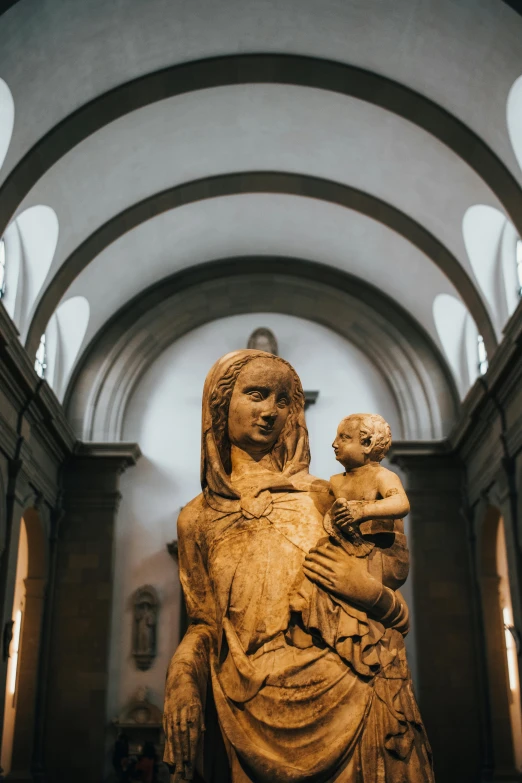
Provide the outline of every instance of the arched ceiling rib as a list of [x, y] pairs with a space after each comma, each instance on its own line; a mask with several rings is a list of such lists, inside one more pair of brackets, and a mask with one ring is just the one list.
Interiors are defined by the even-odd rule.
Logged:
[[331, 181], [294, 174], [275, 172], [244, 172], [199, 180], [164, 191], [130, 208], [109, 221], [77, 248], [55, 274], [37, 308], [26, 342], [29, 352], [34, 351], [47, 322], [64, 293], [79, 273], [100, 253], [120, 236], [153, 216], [174, 208], [206, 199], [242, 193], [283, 193], [314, 198], [353, 209], [376, 219], [406, 238], [438, 266], [458, 290], [476, 320], [492, 353], [496, 344], [495, 333], [485, 306], [473, 283], [463, 268], [449, 251], [422, 226], [392, 206], [364, 192]]
[[468, 264], [461, 232], [461, 218], [472, 203], [485, 203], [500, 209], [500, 203], [471, 168], [433, 136], [390, 112], [358, 99], [322, 90], [284, 85], [249, 84], [202, 90], [155, 103], [119, 118], [90, 136], [61, 159], [38, 182], [20, 206], [20, 210], [45, 199], [53, 204], [64, 226], [52, 271], [82, 242], [112, 216], [155, 193], [191, 180], [238, 171], [263, 170], [292, 172], [330, 179], [365, 191], [396, 206], [436, 235], [464, 265]]
[[279, 312], [297, 315], [322, 324], [345, 336], [367, 353], [387, 381], [400, 411], [404, 438], [440, 438], [452, 425], [458, 406], [455, 385], [436, 347], [413, 319], [386, 295], [351, 275], [300, 259], [251, 257], [247, 259], [223, 259], [184, 270], [145, 291], [118, 312], [103, 331], [95, 337], [73, 375], [64, 403], [76, 431], [85, 439], [117, 440], [121, 435], [121, 427], [127, 402], [140, 377], [168, 345], [193, 328], [221, 316], [245, 312]]
[[[3, 16], [3, 46], [0, 52], [0, 74], [13, 92], [18, 123], [1, 176], [7, 176], [0, 188], [0, 235], [14, 213], [40, 201], [56, 209], [61, 225], [59, 245], [26, 342], [31, 354], [56, 305], [73, 293], [82, 294], [88, 265], [100, 252], [98, 286], [103, 284], [102, 262], [117, 264], [121, 238], [129, 229], [136, 240], [152, 217], [171, 211], [175, 222], [181, 209], [209, 217], [209, 200], [260, 194], [289, 194], [304, 221], [308, 199], [317, 199], [334, 214], [340, 205], [374, 219], [403, 239], [388, 241], [397, 248], [404, 239], [414, 246], [415, 261], [396, 262], [395, 273], [427, 257], [435, 293], [459, 293], [477, 322], [491, 354], [497, 342], [490, 316], [465, 254], [460, 228], [463, 213], [476, 202], [507, 211], [522, 235], [522, 173], [515, 161], [505, 122], [505, 102], [512, 83], [522, 73], [522, 21], [506, 6], [484, 0], [425, 2], [421, 0], [398, 0], [384, 9], [380, 0], [227, 0], [226, 4], [207, 0], [131, 0], [71, 2], [67, 0], [25, 0]], [[157, 247], [142, 260], [161, 279], [166, 248]], [[298, 241], [293, 246], [282, 238], [268, 249], [271, 254], [301, 254]], [[229, 225], [229, 253], [241, 240], [241, 226]], [[314, 254], [315, 260], [340, 262], [332, 247], [329, 255]], [[369, 277], [379, 275], [379, 265], [370, 259]], [[198, 262], [195, 240], [186, 257]], [[120, 256], [121, 274], [132, 273]], [[431, 329], [431, 306], [423, 322]], [[311, 240], [322, 237], [319, 223]]]
[[[409, 122], [366, 102], [325, 91], [284, 85], [243, 85], [200, 91], [154, 104], [122, 117], [92, 135], [59, 161], [32, 190], [20, 209], [45, 197], [55, 204], [63, 227], [51, 274], [67, 281], [68, 270], [59, 271], [62, 263], [83, 253], [90, 237], [104, 231], [102, 226], [121, 210], [125, 214], [124, 229], [129, 227], [128, 217], [137, 201], [142, 212], [147, 199], [190, 179], [237, 170], [268, 169], [327, 177], [378, 198], [372, 215], [380, 220], [380, 202], [389, 202], [432, 234], [471, 273], [461, 234], [461, 215], [477, 200], [501, 206], [478, 176], [442, 143]], [[231, 237], [241, 231], [241, 225], [231, 225]], [[428, 252], [438, 264], [438, 250]], [[384, 222], [395, 229], [395, 224], [385, 215]], [[64, 288], [53, 292], [58, 298], [64, 294]], [[469, 294], [463, 287], [462, 295], [468, 302]], [[148, 264], [152, 267], [156, 260], [149, 255]], [[300, 194], [298, 185], [289, 191]], [[353, 199], [348, 206], [359, 208]], [[38, 321], [35, 331], [44, 328]], [[449, 273], [442, 258], [441, 267]], [[323, 198], [316, 190], [311, 195]], [[457, 277], [450, 277], [458, 287]], [[319, 254], [316, 260], [327, 261]], [[475, 308], [474, 315], [482, 321]]]
[[503, 123], [505, 99], [510, 86], [522, 71], [522, 20], [505, 4], [488, 0], [438, 0], [432, 4], [417, 0], [399, 0], [387, 5], [378, 0], [290, 0], [281, 4], [270, 0], [229, 0], [217, 3], [212, 0], [113, 0], [86, 0], [80, 4], [68, 0], [27, 0], [12, 7], [2, 20], [1, 67], [19, 106], [21, 126], [7, 164], [14, 167], [44, 133], [87, 102], [127, 81], [178, 63], [211, 56], [250, 52], [305, 54], [351, 64], [386, 75], [439, 104], [473, 129], [513, 171], [514, 160]]
[[174, 66], [126, 84], [94, 100], [71, 115], [51, 131], [34, 147], [11, 173], [0, 189], [0, 229], [4, 228], [12, 214], [30, 189], [47, 170], [77, 144], [100, 128], [133, 110], [173, 96], [217, 86], [266, 82], [274, 84], [291, 84], [317, 88], [359, 98], [388, 110], [410, 121], [432, 134], [456, 153], [488, 184], [522, 232], [522, 193], [515, 178], [488, 146], [468, 128], [447, 112], [421, 95], [384, 77], [348, 65], [305, 57], [285, 55], [238, 55]]
[[[413, 316], [438, 343], [438, 335], [431, 317], [434, 290], [458, 296], [457, 292], [445, 276], [418, 248], [382, 223], [353, 210], [317, 199], [278, 193], [242, 193], [237, 195], [209, 198], [164, 212], [128, 231], [108, 246], [79, 274], [64, 296], [64, 300], [76, 295], [84, 295], [93, 303], [88, 338], [100, 329], [109, 317], [140, 292], [176, 272], [218, 257], [238, 257], [247, 265], [251, 256], [294, 256], [310, 261], [320, 260], [323, 264], [352, 274], [386, 293]], [[122, 266], [133, 273], [122, 275]], [[148, 262], [154, 257], [154, 265]]]

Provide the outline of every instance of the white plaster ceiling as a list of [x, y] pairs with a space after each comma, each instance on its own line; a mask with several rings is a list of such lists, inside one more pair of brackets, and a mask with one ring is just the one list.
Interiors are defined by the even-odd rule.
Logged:
[[309, 198], [268, 194], [249, 194], [211, 199], [184, 206], [158, 216], [124, 235], [104, 251], [81, 273], [65, 295], [64, 300], [75, 295], [87, 296], [91, 304], [91, 317], [85, 341], [92, 337], [123, 301], [127, 301], [157, 280], [198, 263], [236, 255], [288, 255], [312, 261], [318, 260], [364, 279], [387, 293], [412, 314], [438, 342], [432, 312], [433, 290], [459, 295], [440, 270], [413, 245], [385, 226], [357, 212]]
[[1, 17], [0, 74], [12, 91], [16, 107], [16, 130], [1, 179], [42, 135], [71, 112], [102, 93], [129, 80], [173, 64], [211, 56], [255, 52], [294, 53], [341, 61], [383, 74], [425, 95], [460, 118], [490, 145], [516, 176], [521, 177], [506, 130], [505, 108], [509, 90], [522, 71], [522, 19], [501, 0], [393, 0], [221, 0], [45, 0], [20, 0]]
[[[111, 89], [162, 68], [218, 55], [263, 53], [308, 55], [367, 69], [413, 89], [462, 121], [484, 141], [518, 180], [522, 180], [506, 125], [506, 103], [511, 87], [522, 72], [522, 18], [500, 0], [305, 0], [45, 0], [19, 0], [1, 18], [0, 74], [14, 97], [15, 128], [0, 176], [0, 185], [37, 141], [77, 109]], [[22, 167], [18, 214], [39, 203], [55, 210], [60, 228], [57, 249], [39, 298], [68, 257], [102, 226], [120, 212], [161, 191], [200, 178], [250, 171], [287, 172], [332, 180], [381, 199], [418, 223], [452, 253], [480, 290], [466, 253], [462, 232], [462, 217], [477, 203], [505, 212], [497, 197], [471, 167], [441, 141], [407, 120], [368, 102], [334, 92], [282, 84], [242, 84], [195, 91], [158, 101], [126, 114], [96, 130], [59, 158], [26, 193]], [[91, 317], [84, 345], [128, 299], [174, 271], [209, 260], [234, 255], [268, 254], [300, 257], [346, 270], [381, 288], [410, 312], [436, 340], [431, 304], [438, 294], [459, 295], [434, 262], [398, 234], [376, 221], [332, 204], [294, 196], [245, 194], [196, 202], [151, 219], [123, 235], [100, 253], [61, 295], [63, 300], [84, 295], [90, 303]]]
[[[51, 277], [71, 251], [109, 218], [146, 197], [183, 182], [218, 174], [256, 170], [292, 172], [326, 178], [363, 190], [397, 207], [420, 223], [443, 242], [470, 272], [461, 231], [462, 219], [469, 206], [479, 202], [503, 209], [496, 198], [476, 173], [453, 152], [427, 132], [389, 112], [359, 100], [314, 89], [282, 85], [243, 85], [206, 90], [165, 100], [122, 117], [91, 136], [58, 161], [39, 181], [20, 206], [20, 211], [36, 203], [51, 203], [61, 223], [60, 240], [50, 273]], [[236, 225], [233, 232], [241, 232], [241, 225]]]

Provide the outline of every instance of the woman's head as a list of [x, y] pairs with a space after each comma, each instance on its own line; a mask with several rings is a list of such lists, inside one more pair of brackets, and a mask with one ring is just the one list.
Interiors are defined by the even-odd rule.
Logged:
[[237, 360], [227, 366], [210, 391], [209, 405], [214, 436], [225, 472], [230, 473], [230, 444], [237, 445], [256, 458], [271, 451], [279, 468], [283, 469], [287, 455], [284, 451], [285, 442], [295, 439], [296, 430], [303, 429], [306, 440], [306, 454], [308, 454], [308, 444], [304, 427], [304, 396], [299, 378], [291, 366], [283, 359], [269, 354], [251, 351], [238, 352]]
[[236, 445], [254, 456], [262, 456], [271, 450], [279, 438], [290, 413], [294, 387], [293, 374], [287, 365], [268, 357], [255, 359], [243, 367], [236, 378], [229, 404], [228, 427], [228, 436], [231, 444]]

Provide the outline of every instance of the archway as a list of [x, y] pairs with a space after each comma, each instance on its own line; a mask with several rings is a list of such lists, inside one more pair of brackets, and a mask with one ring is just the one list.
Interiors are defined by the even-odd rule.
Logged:
[[13, 624], [13, 635], [10, 643], [4, 718], [4, 730], [1, 752], [1, 763], [5, 773], [10, 773], [9, 779], [16, 780], [19, 776], [26, 777], [31, 763], [38, 677], [38, 666], [47, 568], [45, 532], [39, 514], [33, 507], [25, 511], [21, 523], [12, 618]]
[[121, 438], [121, 427], [127, 401], [142, 374], [169, 344], [198, 326], [224, 316], [248, 312], [279, 312], [315, 321], [344, 337], [371, 357], [393, 391], [402, 420], [402, 437], [408, 439], [429, 439], [443, 437], [454, 423], [458, 408], [458, 397], [448, 370], [436, 347], [418, 324], [395, 302], [376, 288], [351, 275], [317, 263], [294, 258], [270, 256], [250, 256], [211, 261], [174, 274], [147, 289], [121, 309], [89, 345], [73, 374], [64, 403], [70, 421], [82, 440], [116, 441]]
[[485, 631], [486, 653], [495, 779], [519, 773], [522, 769], [522, 721], [520, 697], [520, 682], [517, 657], [517, 647], [519, 643], [513, 624], [513, 615], [503, 517], [497, 508], [489, 506], [482, 527], [480, 554], [480, 573], [483, 619]]

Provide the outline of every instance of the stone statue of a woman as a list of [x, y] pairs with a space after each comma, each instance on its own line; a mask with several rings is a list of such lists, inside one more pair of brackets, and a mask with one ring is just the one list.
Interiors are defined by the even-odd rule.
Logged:
[[[370, 576], [364, 558], [351, 557], [333, 540], [315, 547], [324, 534], [323, 518], [334, 500], [328, 484], [308, 474], [309, 454], [302, 387], [294, 369], [282, 359], [253, 349], [225, 355], [210, 371], [204, 388], [201, 473], [202, 493], [183, 509], [178, 522], [180, 574], [191, 625], [171, 662], [167, 679], [164, 719], [166, 738], [165, 756], [175, 783], [204, 775], [204, 757], [214, 751], [202, 730], [207, 692], [212, 694], [226, 751], [224, 772], [217, 774], [214, 762], [214, 780], [242, 783], [374, 783], [433, 783], [431, 754], [412, 689], [403, 640], [408, 611], [400, 595]], [[308, 578], [335, 597], [335, 606], [328, 618], [344, 636], [351, 655], [343, 657], [317, 633], [310, 633], [291, 601], [306, 559]]]

